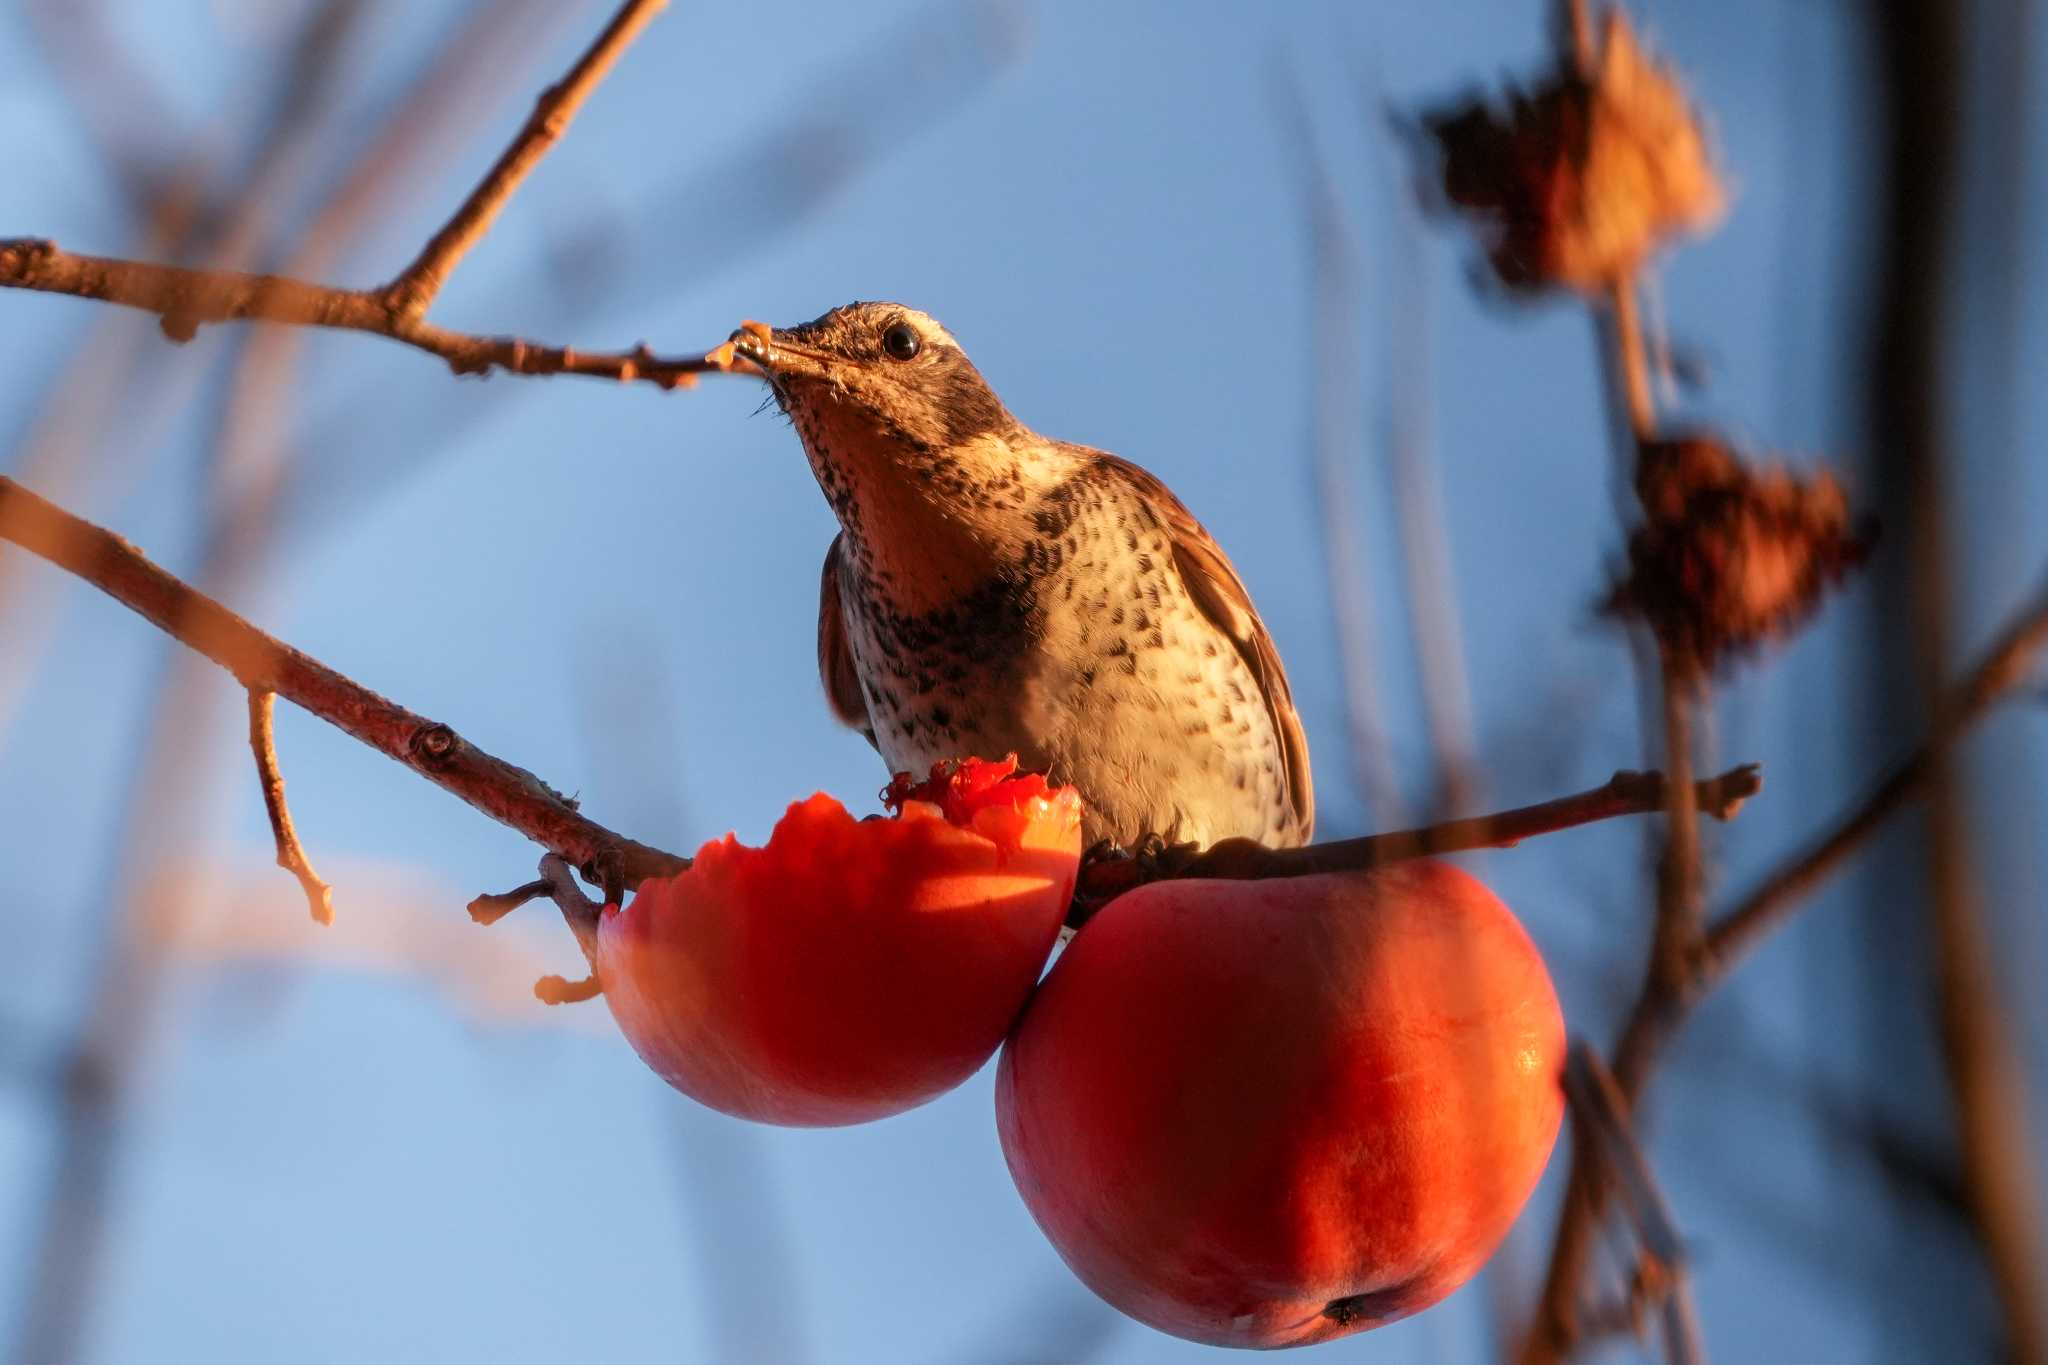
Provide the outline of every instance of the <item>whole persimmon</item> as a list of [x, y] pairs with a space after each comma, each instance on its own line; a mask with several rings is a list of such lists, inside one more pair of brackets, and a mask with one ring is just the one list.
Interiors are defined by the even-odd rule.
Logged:
[[1427, 1308], [1469, 1279], [1495, 1250], [1543, 1172], [1561, 1120], [1564, 1031], [1555, 992], [1539, 955], [1514, 916], [1477, 880], [1445, 863], [1409, 862], [1366, 873], [1261, 881], [1167, 881], [1144, 886], [1109, 903], [1069, 944], [1017, 1024], [999, 1065], [996, 1100], [1000, 1140], [1017, 1186], [1037, 1222], [1079, 1277], [1113, 1306], [1163, 1331], [1214, 1345], [1276, 1347], [1328, 1340]]
[[1052, 789], [1041, 776], [1016, 774], [1012, 760], [941, 765], [922, 787], [900, 777], [887, 794], [895, 817], [858, 820], [823, 793], [791, 805], [763, 847], [749, 848], [730, 836], [703, 846], [687, 872], [644, 882], [625, 909], [605, 907], [597, 927], [594, 967], [613, 1016], [641, 1059], [677, 1088], [706, 1105], [740, 1117], [788, 1125], [846, 1124], [887, 1116], [930, 1099], [970, 1076], [997, 1049], [1040, 975], [1067, 911], [1079, 862], [1081, 803], [1071, 788]]

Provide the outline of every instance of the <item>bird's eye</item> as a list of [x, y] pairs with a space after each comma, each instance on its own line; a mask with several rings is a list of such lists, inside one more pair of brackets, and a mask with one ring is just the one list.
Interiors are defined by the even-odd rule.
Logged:
[[908, 322], [899, 320], [886, 328], [882, 335], [882, 344], [885, 351], [891, 358], [900, 361], [907, 361], [915, 357], [921, 349], [922, 341], [918, 333]]

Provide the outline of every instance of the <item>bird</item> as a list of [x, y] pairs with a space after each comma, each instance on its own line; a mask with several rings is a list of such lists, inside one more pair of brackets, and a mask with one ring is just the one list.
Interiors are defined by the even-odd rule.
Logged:
[[787, 329], [748, 322], [727, 345], [761, 375], [795, 430], [840, 527], [823, 560], [817, 633], [818, 666], [831, 711], [874, 746], [891, 770], [920, 774], [949, 759], [1016, 755], [1022, 768], [1077, 787], [1085, 801], [1084, 838], [1108, 850], [1154, 850], [1246, 838], [1277, 848], [1307, 843], [1315, 825], [1308, 743], [1273, 639], [1223, 549], [1158, 477], [1113, 453], [1042, 436], [1016, 419], [945, 328], [927, 314], [890, 302], [854, 302]]

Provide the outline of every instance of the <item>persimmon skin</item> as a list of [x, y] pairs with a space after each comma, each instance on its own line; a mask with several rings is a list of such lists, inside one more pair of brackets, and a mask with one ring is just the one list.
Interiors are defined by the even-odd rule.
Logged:
[[1481, 883], [1445, 863], [1408, 862], [1367, 873], [1250, 882], [1162, 881], [1115, 899], [1081, 930], [1040, 987], [1005, 1047], [996, 1080], [998, 1131], [1015, 1182], [1033, 1216], [1078, 1277], [1116, 1308], [1165, 1332], [1212, 1345], [1279, 1347], [1327, 1340], [1419, 1312], [1473, 1276], [1501, 1241], [1546, 1167], [1562, 1116], [1563, 1023], [1547, 970], [1519, 923]]
[[858, 821], [823, 793], [792, 805], [762, 848], [747, 848], [731, 836], [704, 846], [686, 873], [645, 882], [624, 910], [607, 906], [598, 926], [596, 972], [613, 1016], [641, 1059], [678, 1089], [704, 1104], [739, 1117], [786, 1125], [839, 1125], [881, 1118], [927, 1101], [970, 1076], [998, 1047], [1039, 977], [1071, 900], [1080, 851], [1080, 800], [1069, 788], [1049, 792], [1041, 779], [1027, 777], [978, 789], [966, 803], [904, 799], [898, 817]]

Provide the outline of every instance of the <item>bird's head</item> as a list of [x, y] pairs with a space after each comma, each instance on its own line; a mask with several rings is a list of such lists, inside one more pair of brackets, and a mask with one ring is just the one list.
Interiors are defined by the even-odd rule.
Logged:
[[850, 435], [864, 427], [873, 433], [872, 439], [900, 444], [906, 454], [958, 449], [988, 435], [1007, 436], [1018, 425], [948, 331], [928, 315], [890, 302], [857, 302], [831, 310], [813, 321], [787, 328], [746, 327], [732, 333], [733, 349], [761, 370], [807, 443], [827, 428]]
[[802, 439], [814, 473], [859, 556], [872, 547], [921, 547], [929, 559], [948, 541], [961, 556], [978, 562], [990, 552], [1013, 548], [1029, 521], [1025, 510], [1037, 490], [1057, 481], [1068, 461], [1060, 448], [1037, 437], [1015, 420], [945, 328], [925, 314], [892, 302], [856, 302], [797, 326], [776, 329], [752, 322], [733, 333], [729, 345], [763, 375]]

